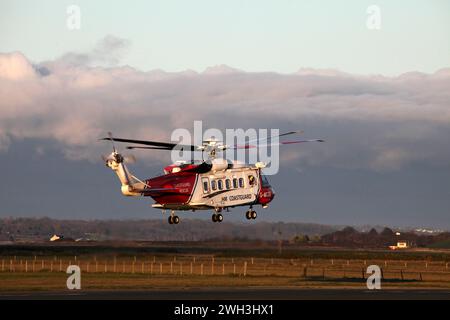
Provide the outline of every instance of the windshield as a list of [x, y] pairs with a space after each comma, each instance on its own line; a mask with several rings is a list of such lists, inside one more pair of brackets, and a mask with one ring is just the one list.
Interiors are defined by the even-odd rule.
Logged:
[[265, 175], [261, 175], [262, 185], [262, 187], [270, 187], [270, 184], [266, 176]]

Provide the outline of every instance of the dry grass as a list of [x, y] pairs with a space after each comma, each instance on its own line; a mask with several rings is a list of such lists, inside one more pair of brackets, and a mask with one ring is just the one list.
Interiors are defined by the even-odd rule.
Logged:
[[365, 287], [366, 269], [368, 265], [376, 264], [382, 268], [384, 278], [383, 287], [402, 288], [422, 287], [431, 288], [450, 288], [450, 271], [447, 261], [435, 261], [431, 262], [410, 260], [404, 261], [397, 260], [319, 259], [275, 259], [244, 257], [234, 258], [217, 258], [205, 255], [165, 255], [157, 256], [143, 255], [134, 257], [104, 257], [100, 256], [56, 257], [0, 257], [0, 291], [59, 290], [65, 290], [67, 275], [65, 271], [68, 265], [75, 264], [82, 269], [82, 288], [87, 289], [137, 289], [171, 287], [234, 286], [283, 286], [318, 287]]

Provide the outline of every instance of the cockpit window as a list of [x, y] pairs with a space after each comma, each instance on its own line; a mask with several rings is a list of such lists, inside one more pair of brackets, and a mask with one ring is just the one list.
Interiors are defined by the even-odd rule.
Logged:
[[270, 187], [270, 184], [266, 176], [265, 175], [261, 175], [262, 185], [262, 187]]

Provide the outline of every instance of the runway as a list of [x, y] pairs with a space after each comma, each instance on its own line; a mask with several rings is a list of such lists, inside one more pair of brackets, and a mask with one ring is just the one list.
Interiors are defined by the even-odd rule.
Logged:
[[181, 288], [173, 289], [167, 288], [144, 290], [123, 290], [93, 291], [89, 290], [50, 292], [40, 292], [0, 293], [0, 300], [423, 300], [450, 300], [450, 290], [420, 289], [392, 289], [372, 290], [350, 289], [317, 289], [285, 287], [281, 288], [265, 288], [257, 287], [235, 288]]

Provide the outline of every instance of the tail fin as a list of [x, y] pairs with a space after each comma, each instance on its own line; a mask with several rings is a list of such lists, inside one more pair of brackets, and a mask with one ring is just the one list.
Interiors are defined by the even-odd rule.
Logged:
[[105, 159], [106, 163], [106, 166], [112, 169], [117, 175], [121, 183], [121, 190], [123, 195], [130, 196], [138, 196], [142, 195], [142, 192], [137, 191], [145, 188], [145, 183], [141, 182], [134, 178], [134, 177], [129, 171], [124, 162], [124, 157], [115, 150]]

